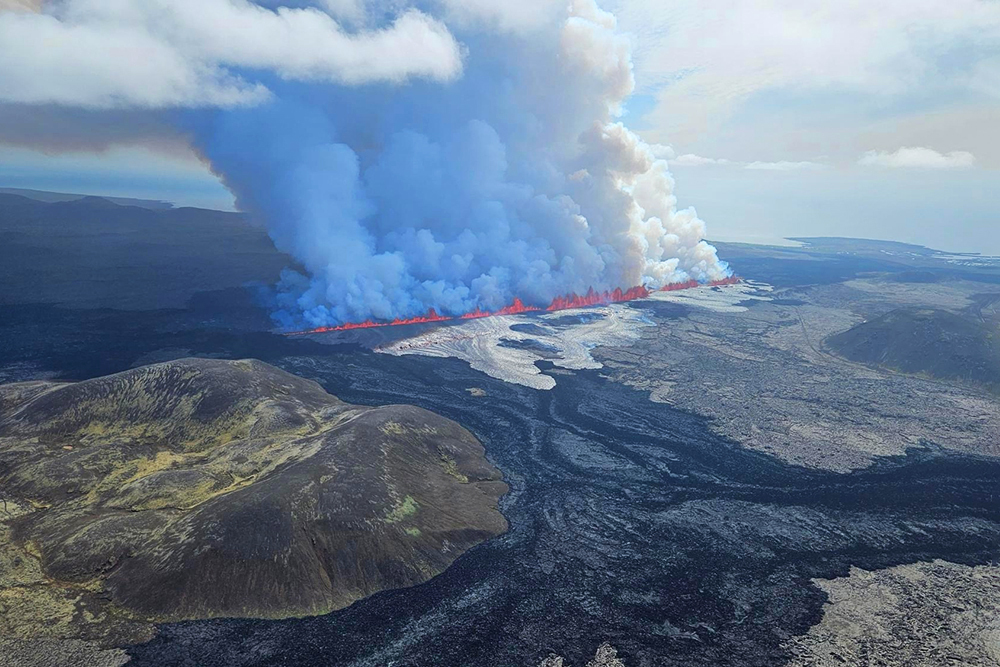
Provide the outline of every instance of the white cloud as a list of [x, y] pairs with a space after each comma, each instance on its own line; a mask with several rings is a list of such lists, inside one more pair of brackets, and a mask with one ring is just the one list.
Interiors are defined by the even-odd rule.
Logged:
[[867, 152], [857, 163], [863, 166], [874, 166], [892, 168], [948, 169], [969, 168], [975, 166], [976, 158], [972, 153], [964, 151], [954, 151], [944, 154], [927, 147], [903, 147], [894, 152], [874, 151]]
[[745, 165], [744, 169], [753, 170], [778, 171], [792, 171], [815, 170], [825, 169], [828, 166], [820, 163], [809, 161], [787, 161], [767, 162], [755, 161]]
[[690, 167], [694, 167], [710, 165], [725, 165], [730, 164], [730, 161], [725, 159], [717, 159], [704, 157], [692, 154], [685, 154], [670, 160], [671, 166]]
[[690, 154], [686, 154], [670, 160], [671, 166], [688, 167], [697, 167], [713, 165], [726, 166], [751, 170], [782, 171], [796, 171], [825, 169], [827, 165], [820, 163], [808, 161], [799, 161], [795, 162], [789, 161], [767, 162], [760, 161], [746, 162], [734, 161], [722, 158], [711, 158]]
[[357, 33], [346, 33], [331, 16], [317, 9], [266, 8], [243, 0], [64, 0], [46, 13], [0, 12], [0, 101], [31, 104], [50, 103], [98, 108], [124, 107], [223, 106], [257, 103], [269, 95], [261, 84], [243, 79], [232, 68], [269, 70], [284, 78], [356, 84], [378, 81], [399, 82], [415, 76], [446, 80], [455, 77], [461, 70], [461, 49], [444, 24], [415, 10], [405, 11], [389, 27]]
[[675, 0], [610, 0], [624, 29], [636, 35], [636, 76], [641, 91], [657, 94], [658, 107], [646, 117], [650, 138], [688, 145], [735, 112], [748, 97], [766, 90], [808, 99], [810, 94], [856, 94], [882, 98], [932, 90], [954, 92], [958, 89], [1000, 95], [994, 68], [978, 71], [978, 64], [987, 64], [1000, 48], [1000, 2], [990, 0], [896, 0], [830, 2], [824, 0]]
[[669, 160], [667, 161], [673, 160], [677, 157], [676, 152], [672, 146], [661, 144], [650, 144], [649, 147], [651, 152], [656, 159]]

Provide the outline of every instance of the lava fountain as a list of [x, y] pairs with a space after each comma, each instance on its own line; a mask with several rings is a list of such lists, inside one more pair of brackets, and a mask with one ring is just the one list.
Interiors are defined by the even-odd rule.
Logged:
[[526, 305], [521, 299], [515, 298], [511, 304], [495, 311], [475, 310], [456, 317], [442, 316], [432, 309], [422, 316], [384, 321], [368, 320], [356, 323], [347, 323], [340, 325], [286, 333], [286, 335], [304, 335], [396, 326], [466, 320], [534, 312], [550, 312], [598, 306], [647, 298], [655, 291], [670, 292], [691, 289], [702, 286], [717, 287], [737, 284], [742, 280], [734, 275], [726, 278], [706, 283], [700, 283], [694, 280], [666, 285], [656, 290], [652, 290], [644, 286], [636, 286], [623, 291], [620, 287], [612, 291], [597, 292], [591, 288], [585, 295], [570, 294], [557, 297], [545, 308]]

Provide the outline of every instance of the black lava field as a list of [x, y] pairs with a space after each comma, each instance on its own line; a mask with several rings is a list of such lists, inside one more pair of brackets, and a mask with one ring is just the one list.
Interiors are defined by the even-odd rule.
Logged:
[[558, 372], [555, 390], [538, 391], [492, 379], [456, 360], [377, 355], [352, 346], [329, 346], [262, 333], [171, 325], [172, 313], [121, 316], [112, 312], [3, 308], [0, 335], [10, 345], [0, 362], [25, 364], [75, 380], [122, 370], [147, 353], [165, 349], [260, 359], [321, 382], [328, 391], [354, 404], [412, 403], [458, 421], [478, 436], [512, 488], [500, 505], [511, 531], [464, 554], [443, 574], [415, 588], [384, 592], [327, 616], [279, 621], [217, 619], [165, 625], [150, 643], [129, 648], [135, 666], [370, 665], [534, 666], [552, 650], [581, 666], [602, 642], [611, 642], [628, 665], [779, 665], [787, 658], [782, 643], [818, 622], [825, 596], [809, 579], [843, 576], [851, 566], [876, 568], [938, 557], [968, 564], [989, 562], [1000, 544], [1000, 461], [946, 455], [930, 446], [849, 476], [803, 469], [744, 449], [711, 433], [702, 417], [650, 401], [647, 394], [607, 381], [599, 371], [560, 372], [541, 361], [544, 372]]
[[[413, 402], [459, 421], [478, 435], [512, 487], [501, 508], [512, 526], [508, 534], [472, 550], [436, 579], [412, 589], [387, 592], [324, 617], [282, 621], [215, 621], [183, 623], [163, 628], [155, 641], [132, 650], [137, 665], [535, 665], [551, 650], [581, 665], [603, 641], [617, 646], [629, 665], [774, 665], [783, 662], [782, 641], [817, 622], [825, 595], [810, 585], [810, 578], [845, 575], [850, 565], [873, 568], [937, 557], [968, 563], [985, 562], [1000, 544], [1000, 462], [944, 457], [926, 449], [867, 471], [844, 476], [791, 467], [765, 455], [748, 452], [709, 433], [703, 418], [650, 402], [645, 394], [606, 382], [596, 370], [558, 376], [554, 391], [537, 391], [493, 380], [454, 360], [399, 358], [348, 351], [323, 358], [294, 356], [279, 362], [287, 369], [315, 379], [345, 400], [362, 403]], [[485, 389], [486, 396], [470, 398], [470, 387]]]

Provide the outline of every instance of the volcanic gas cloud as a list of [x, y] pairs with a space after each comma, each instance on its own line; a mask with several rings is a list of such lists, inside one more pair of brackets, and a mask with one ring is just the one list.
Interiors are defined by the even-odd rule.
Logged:
[[[344, 74], [337, 82], [311, 75], [308, 63], [288, 62], [293, 74], [266, 79], [269, 101], [248, 106], [183, 112], [180, 122], [238, 198], [240, 205], [266, 223], [278, 247], [296, 257], [303, 270], [286, 272], [276, 296], [277, 320], [288, 328], [340, 327], [470, 317], [635, 298], [638, 290], [723, 280], [731, 274], [704, 240], [705, 226], [692, 209], [678, 211], [667, 163], [619, 120], [634, 86], [629, 41], [616, 32], [616, 19], [588, 0], [497, 3], [438, 2], [421, 2], [418, 9], [374, 2], [356, 22], [360, 44], [364, 34], [385, 35], [419, 14], [428, 43], [443, 44], [442, 58], [459, 58], [448, 66], [386, 76], [361, 84]], [[372, 69], [371, 48], [357, 66]]]

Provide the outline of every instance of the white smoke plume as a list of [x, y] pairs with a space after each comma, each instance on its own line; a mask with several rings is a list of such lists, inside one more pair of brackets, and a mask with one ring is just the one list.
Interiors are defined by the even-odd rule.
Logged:
[[[446, 315], [501, 308], [517, 297], [540, 307], [563, 294], [726, 278], [729, 269], [704, 240], [705, 226], [692, 209], [678, 211], [664, 146], [649, 146], [621, 122], [623, 108], [634, 87], [629, 40], [618, 33], [614, 16], [583, 0], [511, 0], [503, 4], [486, 0], [297, 0], [198, 0], [59, 0], [45, 14], [0, 13], [0, 32], [22, 42], [47, 35], [58, 47], [51, 57], [18, 48], [19, 62], [0, 64], [0, 102], [45, 102], [86, 108], [177, 109], [172, 117], [235, 194], [241, 207], [267, 224], [278, 247], [299, 260], [305, 273], [287, 272], [279, 288], [277, 316], [282, 326], [316, 326], [421, 315], [432, 309]], [[174, 78], [159, 80], [139, 62], [108, 69], [108, 49], [122, 45], [152, 44]], [[87, 58], [73, 57], [76, 40], [88, 45]]]
[[463, 77], [449, 84], [416, 83], [404, 88], [334, 91], [275, 90], [282, 103], [248, 112], [221, 112], [199, 130], [205, 152], [246, 206], [268, 220], [277, 244], [302, 261], [308, 275], [288, 274], [281, 288], [283, 324], [316, 326], [421, 315], [431, 309], [450, 315], [502, 308], [516, 297], [541, 306], [566, 293], [724, 278], [729, 270], [704, 239], [705, 226], [692, 209], [678, 211], [667, 163], [617, 119], [634, 85], [628, 40], [616, 33], [616, 20], [589, 0], [576, 0], [563, 16], [516, 30], [514, 19], [487, 15], [480, 23], [463, 21], [457, 34], [466, 49]]

